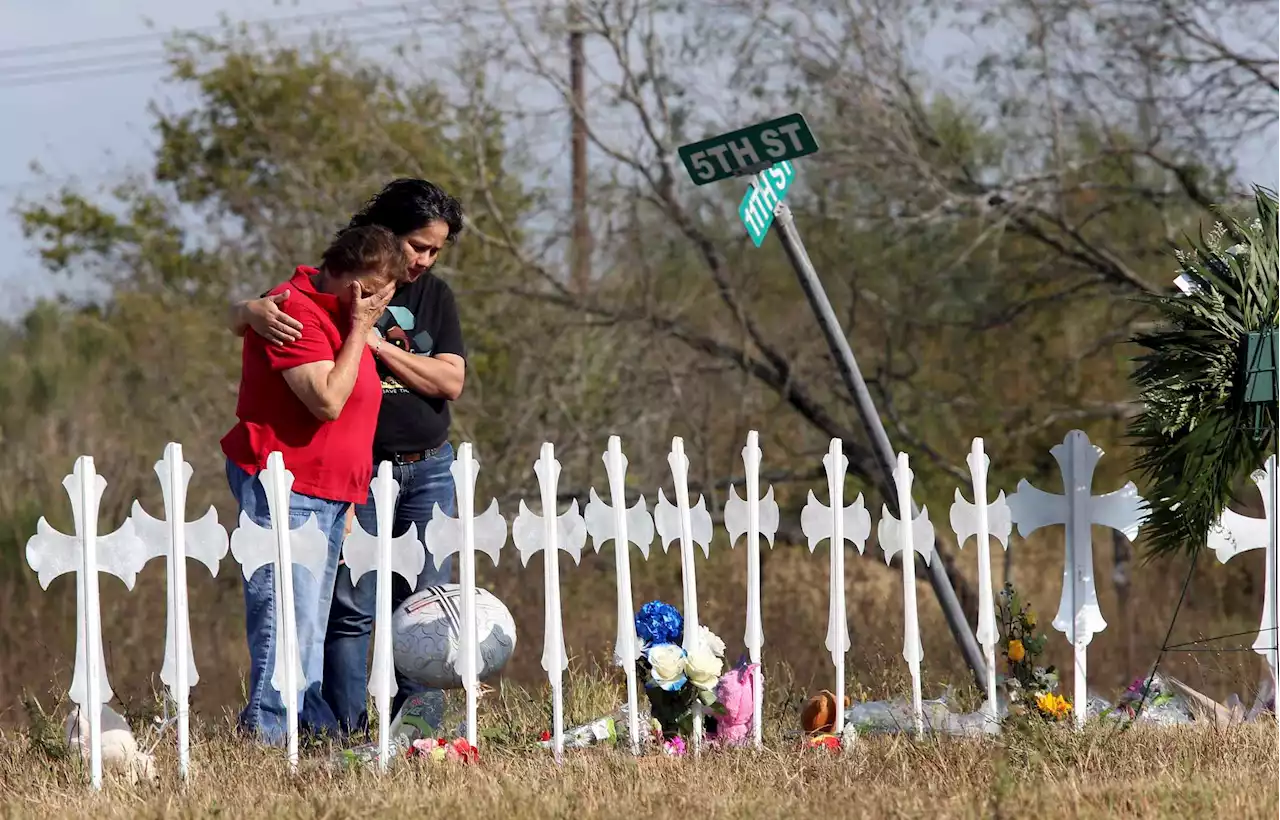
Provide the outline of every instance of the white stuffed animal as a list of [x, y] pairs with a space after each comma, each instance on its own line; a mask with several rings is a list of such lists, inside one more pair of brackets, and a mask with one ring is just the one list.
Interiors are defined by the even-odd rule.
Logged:
[[[108, 706], [103, 704], [101, 716], [103, 770], [113, 770], [123, 774], [132, 786], [142, 779], [154, 781], [156, 777], [153, 757], [140, 751], [133, 734], [124, 718]], [[89, 729], [87, 716], [81, 716], [81, 710], [77, 709], [68, 716], [64, 726], [64, 732], [68, 746], [73, 749], [78, 748], [85, 765], [89, 765], [90, 753], [88, 737]]]

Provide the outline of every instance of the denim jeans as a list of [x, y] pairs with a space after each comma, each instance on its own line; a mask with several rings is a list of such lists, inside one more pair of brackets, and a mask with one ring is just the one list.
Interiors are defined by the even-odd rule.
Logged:
[[[368, 730], [368, 672], [370, 641], [376, 609], [376, 577], [374, 573], [365, 574], [354, 587], [344, 563], [338, 567], [324, 650], [324, 697], [344, 732], [362, 734]], [[451, 468], [455, 453], [448, 442], [434, 454], [420, 461], [393, 466], [393, 476], [399, 485], [393, 520], [393, 537], [403, 534], [413, 526], [421, 540], [436, 503], [445, 515], [455, 515], [456, 501]], [[392, 610], [412, 594], [429, 586], [449, 583], [452, 560], [447, 558], [437, 569], [429, 552], [413, 590], [398, 574], [393, 576]], [[391, 706], [391, 715], [395, 715], [408, 697], [428, 692], [423, 686], [407, 679], [396, 670], [397, 691]], [[369, 534], [377, 535], [377, 524], [374, 501], [371, 493], [365, 504], [356, 505], [356, 517], [361, 527]], [[434, 689], [429, 696], [439, 699], [443, 708], [443, 693]]]
[[[328, 537], [328, 553], [322, 577], [314, 578], [309, 570], [295, 563], [292, 573], [296, 632], [305, 685], [299, 705], [299, 728], [311, 734], [337, 736], [338, 726], [333, 713], [322, 694], [324, 628], [328, 618], [349, 503], [332, 501], [292, 492], [289, 502], [289, 528], [298, 529], [314, 513], [320, 528]], [[272, 745], [284, 745], [287, 739], [287, 718], [284, 697], [270, 684], [274, 669], [277, 634], [273, 565], [262, 566], [244, 584], [247, 640], [250, 658], [248, 701], [238, 720], [241, 729]], [[228, 460], [226, 470], [229, 486], [243, 513], [259, 526], [270, 527], [270, 513], [265, 490], [257, 478]]]

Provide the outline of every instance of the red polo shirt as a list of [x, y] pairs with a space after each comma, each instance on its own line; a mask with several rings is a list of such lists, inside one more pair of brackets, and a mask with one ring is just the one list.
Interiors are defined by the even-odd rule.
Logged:
[[371, 352], [364, 348], [355, 386], [338, 419], [327, 423], [314, 416], [286, 383], [281, 371], [319, 361], [334, 361], [347, 334], [348, 323], [336, 296], [318, 292], [310, 281], [317, 269], [299, 266], [290, 280], [272, 289], [272, 295], [289, 288], [291, 295], [279, 308], [303, 324], [301, 339], [281, 346], [269, 343], [252, 330], [244, 335], [242, 359], [242, 375], [236, 412], [239, 422], [222, 438], [221, 447], [227, 458], [253, 476], [265, 467], [269, 453], [280, 450], [286, 467], [294, 476], [293, 491], [327, 500], [365, 503], [372, 474], [372, 444], [383, 392]]

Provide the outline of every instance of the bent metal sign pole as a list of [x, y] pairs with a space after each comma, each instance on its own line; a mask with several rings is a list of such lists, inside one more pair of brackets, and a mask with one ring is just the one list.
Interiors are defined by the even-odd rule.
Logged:
[[[752, 241], [759, 247], [770, 226], [776, 221], [780, 240], [807, 297], [866, 430], [876, 464], [881, 494], [895, 508], [897, 496], [893, 474], [896, 464], [895, 454], [848, 342], [804, 246], [784, 197], [796, 175], [791, 161], [818, 152], [818, 142], [800, 113], [792, 114], [680, 147], [678, 153], [694, 184], [702, 185], [735, 177], [753, 176], [755, 184], [749, 188], [738, 213]], [[958, 601], [942, 561], [930, 561], [927, 574], [947, 622], [980, 688], [986, 689], [986, 670], [981, 650]], [[900, 520], [913, 520], [920, 514], [913, 502], [911, 512], [897, 510]]]

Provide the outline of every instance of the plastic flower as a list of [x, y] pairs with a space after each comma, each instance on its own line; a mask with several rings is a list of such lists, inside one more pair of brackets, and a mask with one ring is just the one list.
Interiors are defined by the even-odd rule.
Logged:
[[665, 754], [676, 757], [684, 756], [686, 753], [686, 745], [683, 739], [679, 736], [675, 736], [664, 743], [663, 750]]
[[1068, 715], [1072, 710], [1071, 704], [1064, 697], [1045, 691], [1036, 697], [1036, 706], [1043, 715], [1056, 719], [1061, 719]]
[[690, 681], [699, 689], [705, 691], [714, 690], [719, 682], [723, 667], [723, 660], [719, 657], [704, 643], [700, 643], [684, 658], [685, 673]]
[[1025, 617], [1025, 622], [1028, 628], [1034, 628], [1037, 623], [1037, 618], [1034, 611], [1028, 611]]
[[821, 748], [830, 751], [838, 752], [842, 750], [842, 745], [839, 737], [833, 734], [822, 734], [808, 738], [806, 742], [810, 748]]
[[723, 640], [705, 626], [699, 626], [699, 632], [701, 643], [717, 656], [723, 658], [725, 651], [725, 644]]
[[541, 733], [539, 738], [540, 742], [547, 742], [551, 740], [552, 736], [550, 732], [544, 729]]
[[666, 691], [673, 691], [682, 687], [687, 680], [685, 651], [679, 646], [667, 642], [649, 647], [646, 655], [650, 668], [650, 683]]
[[636, 631], [639, 638], [647, 645], [672, 644], [680, 644], [683, 640], [683, 618], [676, 608], [663, 602], [655, 600], [643, 605], [635, 618]]
[[1016, 663], [1022, 661], [1025, 657], [1025, 649], [1021, 640], [1015, 639], [1009, 642], [1007, 650], [1007, 655], [1010, 661]]

